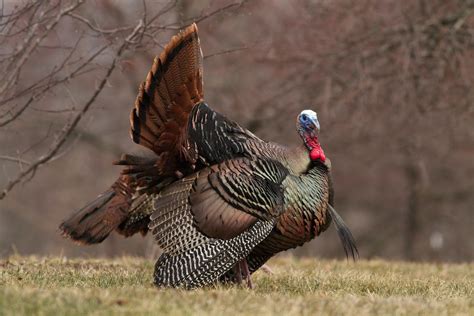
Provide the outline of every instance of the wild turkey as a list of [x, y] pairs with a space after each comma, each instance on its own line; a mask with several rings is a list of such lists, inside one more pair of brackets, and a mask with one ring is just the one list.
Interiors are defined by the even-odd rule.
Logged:
[[211, 109], [204, 101], [202, 81], [202, 55], [196, 25], [193, 24], [172, 39], [160, 56], [156, 58], [146, 80], [141, 86], [131, 114], [131, 136], [133, 141], [154, 151], [152, 158], [124, 155], [116, 164], [126, 166], [113, 186], [60, 225], [63, 235], [83, 244], [100, 243], [114, 230], [126, 236], [139, 232], [145, 234], [149, 229], [164, 252], [156, 263], [154, 276], [155, 284], [166, 286], [198, 287], [219, 281], [238, 281], [254, 272], [276, 253], [299, 246], [325, 231], [333, 219], [346, 252], [355, 257], [357, 251], [353, 238], [349, 230], [333, 208], [333, 193], [330, 173], [331, 165], [320, 145], [318, 136], [320, 128], [316, 113], [310, 110], [301, 111], [296, 120], [297, 130], [303, 141], [301, 146], [290, 149], [280, 145], [264, 141], [232, 121]]

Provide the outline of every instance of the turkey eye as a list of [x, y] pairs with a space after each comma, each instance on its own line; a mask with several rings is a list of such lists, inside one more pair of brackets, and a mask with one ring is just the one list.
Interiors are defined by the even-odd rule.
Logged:
[[304, 113], [302, 116], [302, 120], [305, 121], [307, 120], [307, 117]]

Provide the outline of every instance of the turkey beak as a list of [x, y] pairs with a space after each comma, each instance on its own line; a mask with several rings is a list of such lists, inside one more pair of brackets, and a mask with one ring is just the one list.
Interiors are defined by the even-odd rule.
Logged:
[[313, 136], [318, 136], [319, 134], [320, 129], [320, 125], [318, 119], [316, 118], [312, 118], [310, 124], [308, 126], [311, 131], [311, 134], [313, 134]]

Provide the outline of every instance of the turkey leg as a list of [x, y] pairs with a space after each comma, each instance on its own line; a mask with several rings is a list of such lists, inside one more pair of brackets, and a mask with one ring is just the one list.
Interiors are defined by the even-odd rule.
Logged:
[[251, 279], [251, 273], [250, 273], [246, 259], [244, 259], [239, 262], [239, 264], [241, 272], [241, 280], [242, 278], [246, 279], [247, 284], [248, 288], [252, 289], [254, 288], [253, 283]]
[[242, 272], [243, 274], [241, 267], [241, 261], [239, 261], [235, 266], [235, 279], [237, 284], [241, 284], [242, 282]]

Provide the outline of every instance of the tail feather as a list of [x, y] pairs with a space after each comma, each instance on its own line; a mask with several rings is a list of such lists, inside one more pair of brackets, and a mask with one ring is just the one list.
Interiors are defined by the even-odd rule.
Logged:
[[194, 105], [203, 100], [202, 78], [203, 74], [202, 67], [202, 55], [196, 25], [193, 24], [179, 34], [173, 37], [160, 55], [155, 58], [153, 65], [145, 81], [140, 87], [130, 118], [131, 126], [131, 136], [134, 142], [149, 148], [159, 155], [166, 152], [174, 152], [181, 141], [180, 136], [181, 130], [187, 123], [188, 117]]
[[127, 238], [139, 232], [143, 235], [147, 234], [150, 213], [152, 209], [148, 204], [150, 200], [150, 194], [169, 184], [172, 178], [164, 178], [157, 172], [155, 164], [156, 158], [143, 157], [130, 155], [123, 155], [115, 164], [125, 166], [122, 174], [109, 189], [77, 212], [61, 224], [59, 228], [63, 236], [82, 244], [93, 244], [102, 242], [114, 230]]
[[63, 236], [71, 239], [81, 244], [93, 244], [101, 242], [126, 219], [127, 215], [125, 209], [125, 202], [122, 196], [117, 195], [113, 188], [100, 195], [94, 200], [78, 211], [60, 225], [59, 229], [61, 230]]
[[359, 257], [359, 253], [353, 236], [350, 230], [341, 217], [331, 205], [327, 205], [329, 206], [329, 213], [336, 226], [337, 231], [342, 244], [347, 258], [351, 255], [354, 261]]

